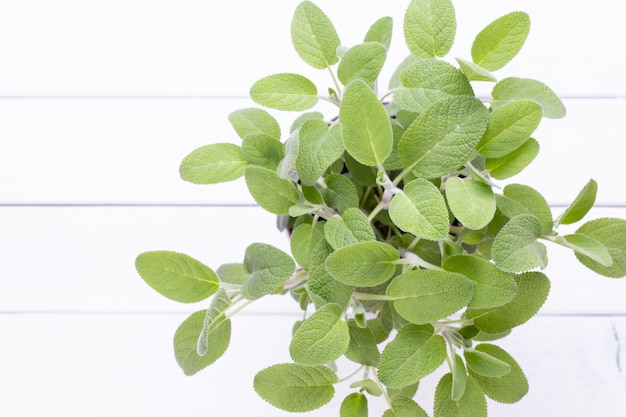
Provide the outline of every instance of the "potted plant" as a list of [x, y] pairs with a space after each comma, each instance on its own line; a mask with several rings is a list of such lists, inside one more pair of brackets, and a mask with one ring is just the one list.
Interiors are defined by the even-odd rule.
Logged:
[[[547, 265], [546, 242], [571, 248], [583, 265], [609, 278], [626, 276], [626, 219], [599, 218], [582, 224], [575, 233], [563, 234], [558, 227], [580, 222], [594, 204], [597, 186], [592, 179], [556, 218], [542, 195], [526, 184], [502, 183], [527, 167], [539, 152], [538, 141], [531, 137], [543, 118], [565, 117], [564, 103], [545, 84], [529, 78], [498, 78], [492, 74], [512, 60], [526, 41], [530, 26], [528, 14], [514, 11], [488, 24], [475, 38], [469, 59], [444, 60], [455, 38], [455, 13], [451, 0], [412, 0], [404, 17], [404, 36], [411, 55], [401, 63], [384, 90], [378, 78], [391, 43], [392, 19], [386, 16], [375, 22], [359, 45], [343, 47], [331, 20], [313, 3], [305, 0], [297, 6], [291, 24], [292, 41], [299, 56], [314, 68], [329, 71], [331, 84], [327, 95], [320, 94], [316, 85], [301, 74], [281, 73], [261, 78], [249, 90], [253, 101], [267, 108], [297, 112], [289, 133], [284, 135], [271, 113], [258, 107], [231, 112], [229, 119], [242, 144], [214, 143], [192, 151], [180, 164], [181, 178], [200, 185], [224, 182], [243, 177], [257, 205], [278, 216], [279, 229], [289, 231], [291, 254], [264, 243], [251, 243], [239, 264], [225, 264], [214, 270], [187, 255], [169, 251], [148, 251], [137, 256], [136, 268], [146, 283], [168, 298], [188, 304], [210, 299], [210, 303], [183, 322], [174, 337], [176, 358], [186, 374], [194, 374], [217, 360], [228, 347], [232, 316], [254, 300], [279, 293], [293, 298], [306, 317], [295, 324], [289, 350], [293, 363], [276, 364], [257, 373], [253, 383], [256, 392], [275, 407], [292, 412], [305, 412], [322, 406], [332, 399], [339, 372], [331, 365], [342, 356], [356, 365], [340, 375], [352, 374], [351, 393], [342, 401], [340, 416], [367, 416], [368, 402], [379, 396], [389, 406], [384, 416], [426, 416], [424, 409], [413, 400], [419, 382], [443, 365], [448, 372], [439, 380], [434, 399], [434, 417], [487, 415], [487, 399], [513, 404], [525, 395], [529, 386], [520, 365], [496, 342], [536, 314], [548, 296], [550, 281], [541, 270]], [[473, 89], [476, 82], [492, 83], [491, 98], [477, 98]], [[312, 110], [321, 99], [336, 105], [336, 112], [326, 115]]]

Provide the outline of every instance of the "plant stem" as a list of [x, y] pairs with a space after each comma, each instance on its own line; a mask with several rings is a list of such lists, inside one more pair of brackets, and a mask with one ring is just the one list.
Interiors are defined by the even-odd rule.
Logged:
[[353, 295], [356, 299], [362, 300], [383, 301], [392, 301], [396, 300], [396, 298], [382, 294], [374, 294], [358, 292], [354, 292]]
[[[338, 96], [338, 100], [342, 95], [341, 86], [336, 78], [334, 73], [330, 66], [329, 65], [328, 70], [329, 72], [333, 81], [334, 85], [336, 89], [336, 92]], [[341, 103], [335, 103], [339, 105]]]

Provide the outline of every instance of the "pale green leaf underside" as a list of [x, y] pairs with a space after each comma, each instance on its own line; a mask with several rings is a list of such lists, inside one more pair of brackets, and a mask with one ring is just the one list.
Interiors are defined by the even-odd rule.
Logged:
[[286, 179], [296, 165], [297, 159], [299, 152], [299, 132], [297, 131], [291, 133], [289, 137], [286, 141], [284, 147], [284, 157], [279, 163], [276, 169], [277, 176], [282, 179]]
[[232, 112], [228, 115], [228, 119], [240, 138], [245, 138], [248, 134], [255, 133], [263, 133], [279, 140], [281, 137], [281, 131], [278, 122], [269, 113], [262, 109], [256, 108], [244, 108]]
[[572, 249], [577, 253], [585, 256], [605, 267], [610, 267], [613, 262], [611, 255], [606, 247], [597, 240], [589, 236], [579, 233], [557, 236], [556, 242]]
[[510, 219], [502, 228], [495, 237], [492, 247], [492, 257], [497, 267], [507, 272], [523, 272], [538, 267], [545, 268], [547, 262], [546, 247], [542, 243], [537, 242], [537, 238], [542, 234], [542, 229], [540, 221], [533, 215], [521, 214]]
[[354, 46], [349, 49], [342, 58], [337, 70], [337, 76], [343, 85], [348, 85], [352, 80], [359, 79], [369, 84], [373, 83], [378, 77], [385, 61], [387, 51], [384, 45], [378, 42], [368, 42]]
[[491, 187], [481, 181], [471, 180], [463, 180], [457, 177], [452, 177], [447, 180], [445, 186], [446, 196], [450, 209], [461, 224], [469, 229], [476, 230], [481, 229], [491, 222], [494, 216], [496, 209], [496, 201]]
[[220, 288], [211, 301], [209, 308], [206, 313], [204, 323], [200, 334], [197, 341], [197, 351], [198, 355], [203, 356], [215, 349], [213, 333], [217, 331], [220, 327], [227, 324], [230, 326], [230, 320], [226, 317], [225, 313], [232, 303], [230, 298], [228, 295], [226, 290]]
[[478, 81], [497, 82], [497, 78], [491, 74], [488, 70], [470, 61], [464, 60], [460, 58], [455, 58], [459, 65], [461, 70], [469, 81]]
[[[299, 194], [293, 182], [278, 177], [275, 171], [259, 166], [249, 166], [245, 172], [245, 176], [246, 184], [250, 193], [256, 202], [263, 208], [271, 213], [279, 215], [285, 215], [289, 213], [289, 208], [293, 205], [299, 203]], [[272, 189], [272, 193], [267, 191]]]
[[336, 49], [340, 46], [340, 40], [332, 23], [323, 11], [311, 1], [303, 1], [296, 8], [291, 24], [291, 32], [292, 42], [299, 56], [308, 64], [317, 69], [323, 69], [337, 63]]
[[555, 93], [547, 86], [541, 82], [533, 79], [513, 78], [507, 78], [498, 82], [494, 87], [492, 94], [493, 99], [492, 108], [496, 109], [511, 101], [528, 100], [532, 100], [538, 103], [542, 108], [545, 117], [557, 119], [565, 116], [566, 112], [565, 106]]
[[179, 170], [181, 178], [186, 181], [196, 184], [212, 184], [231, 181], [241, 177], [243, 175], [248, 164], [245, 159], [239, 146], [233, 144], [223, 143], [217, 143], [203, 146], [193, 151], [185, 157], [181, 163]]
[[386, 243], [374, 241], [372, 242], [360, 242], [337, 250], [330, 255], [326, 261], [326, 269], [335, 279], [344, 284], [348, 285], [364, 287], [371, 287], [379, 285], [391, 278], [395, 272], [396, 268], [395, 262], [400, 258], [397, 249]]
[[512, 12], [497, 19], [484, 28], [476, 37], [473, 43], [471, 51], [472, 58], [475, 63], [490, 71], [494, 71], [500, 69], [515, 57], [525, 42], [530, 30], [530, 18], [525, 12]]
[[476, 374], [488, 377], [500, 377], [508, 374], [511, 370], [511, 366], [507, 363], [479, 350], [469, 349], [464, 349], [464, 356], [467, 362], [469, 369]]
[[295, 270], [295, 264], [292, 258], [281, 250], [267, 244], [259, 243], [253, 243], [246, 248], [244, 259], [244, 266], [251, 275], [249, 279], [243, 284], [241, 291], [241, 296], [252, 301], [266, 295], [271, 294], [281, 289], [285, 281], [291, 277]]
[[570, 224], [575, 223], [584, 218], [584, 217], [594, 205], [597, 193], [597, 183], [595, 180], [591, 179], [583, 188], [572, 203], [567, 208], [556, 223], [559, 224]]
[[472, 377], [468, 378], [463, 396], [458, 401], [452, 400], [453, 378], [452, 374], [448, 373], [442, 377], [438, 384], [435, 392], [434, 407], [434, 417], [487, 417], [487, 403], [484, 395], [478, 383]]
[[467, 384], [468, 378], [468, 374], [463, 361], [459, 355], [455, 353], [453, 361], [451, 361], [452, 365], [452, 376], [451, 399], [454, 401], [459, 401], [464, 395]]
[[404, 30], [405, 40], [409, 49], [414, 56], [421, 59], [426, 58], [443, 57], [448, 53], [452, 46], [456, 32], [456, 19], [453, 3], [449, 0], [414, 0], [409, 4], [404, 17]]
[[336, 125], [329, 129], [326, 123], [322, 120], [311, 120], [304, 123], [299, 132], [299, 151], [296, 163], [296, 167], [301, 180], [304, 185], [312, 185], [316, 183], [319, 178], [330, 166], [335, 161], [343, 154], [344, 148], [341, 127]]
[[508, 353], [498, 346], [489, 344], [480, 344], [475, 347], [476, 350], [483, 352], [509, 365], [511, 369], [508, 373], [500, 377], [487, 377], [479, 375], [470, 369], [470, 373], [479, 385], [482, 391], [490, 398], [495, 401], [502, 403], [515, 403], [522, 399], [527, 393], [529, 389], [528, 381], [519, 365]]
[[626, 220], [614, 218], [600, 218], [588, 222], [583, 225], [575, 232], [586, 235], [596, 240], [608, 249], [613, 261], [612, 265], [607, 267], [580, 253], [576, 253], [578, 260], [586, 266], [596, 272], [607, 277], [618, 278], [626, 276]]
[[540, 147], [538, 141], [530, 137], [527, 141], [514, 151], [500, 158], [487, 158], [485, 161], [485, 168], [489, 171], [489, 175], [496, 179], [501, 180], [507, 179], [518, 174], [530, 164], [535, 158], [538, 155]]
[[250, 97], [257, 103], [270, 108], [287, 111], [302, 111], [312, 108], [318, 101], [317, 88], [314, 83], [307, 78], [299, 74], [281, 73], [271, 75], [261, 79], [253, 84], [250, 90]]

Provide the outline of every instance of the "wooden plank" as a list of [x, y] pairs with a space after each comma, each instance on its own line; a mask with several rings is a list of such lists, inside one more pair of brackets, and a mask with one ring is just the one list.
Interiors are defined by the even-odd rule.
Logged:
[[[168, 204], [173, 203], [216, 204], [254, 204], [242, 179], [229, 183], [210, 186], [200, 186], [181, 181], [178, 172], [180, 161], [192, 150], [210, 143], [224, 142], [241, 143], [226, 118], [231, 111], [254, 105], [250, 100], [59, 100], [44, 99], [40, 100], [0, 100], [0, 196], [0, 204]], [[545, 120], [535, 135], [540, 142], [542, 151], [536, 161], [520, 175], [505, 182], [522, 182], [535, 187], [553, 204], [569, 204], [591, 176], [599, 182], [598, 204], [626, 205], [626, 196], [621, 178], [617, 173], [623, 162], [620, 150], [622, 114], [626, 114], [626, 100], [565, 100], [570, 114], [565, 120]], [[281, 123], [284, 140], [288, 136], [293, 114], [272, 111]], [[336, 110], [321, 106], [330, 119]]]
[[[186, 316], [182, 314], [78, 314], [17, 314], [0, 316], [0, 325], [4, 341], [0, 348], [0, 388], [5, 395], [0, 403], [0, 414], [15, 417], [130, 417], [151, 416], [158, 417], [219, 415], [224, 417], [245, 415], [264, 416], [286, 416], [290, 414], [273, 408], [256, 395], [251, 386], [255, 372], [276, 363], [290, 362], [288, 346], [292, 323], [298, 316], [242, 314], [234, 319], [231, 344], [225, 355], [210, 367], [192, 377], [185, 377], [174, 362], [171, 341], [174, 331]], [[505, 405], [489, 401], [489, 414], [504, 417], [527, 415], [535, 417], [569, 416], [574, 417], [621, 415], [626, 382], [623, 369], [626, 357], [622, 344], [626, 335], [626, 320], [622, 317], [574, 317], [539, 317], [515, 330], [506, 340], [497, 343], [515, 357], [525, 371], [531, 387], [528, 395], [517, 404]], [[440, 372], [422, 380], [418, 397], [431, 416], [432, 396]], [[305, 415], [312, 417], [337, 415], [338, 403], [351, 391], [346, 383], [341, 383], [331, 405]], [[385, 408], [382, 398], [370, 398], [370, 415], [381, 415]], [[356, 369], [356, 365], [346, 362], [339, 362], [339, 375], [346, 375]]]
[[[289, 253], [289, 242], [286, 236], [277, 232], [274, 226], [274, 216], [254, 207], [1, 207], [0, 212], [0, 229], [4, 238], [0, 242], [0, 311], [92, 311], [136, 312], [147, 311], [189, 311], [206, 306], [203, 302], [199, 306], [180, 305], [164, 298], [146, 286], [134, 270], [134, 260], [139, 253], [152, 250], [173, 250], [189, 254], [215, 269], [224, 263], [242, 261], [246, 245], [256, 241], [271, 244]], [[547, 313], [616, 314], [625, 313], [626, 279], [611, 279], [598, 276], [578, 263], [569, 250], [549, 243], [550, 263], [545, 272], [552, 279], [551, 295], [541, 312]], [[256, 303], [248, 309], [266, 312], [295, 312], [299, 307], [288, 297], [274, 296]], [[626, 217], [625, 209], [596, 209], [592, 217]], [[229, 229], [233, 221], [240, 222], [235, 230]]]
[[[0, 69], [0, 79], [5, 81], [0, 89], [1, 95], [245, 95], [252, 83], [263, 76], [278, 72], [301, 72], [328, 85], [330, 81], [324, 72], [314, 70], [301, 63], [291, 45], [289, 27], [295, 4], [241, 0], [218, 3], [199, 0], [113, 0], [105, 2], [86, 2], [79, 0], [24, 1], [0, 3], [0, 52], [4, 63]], [[586, 2], [569, 2], [565, 17], [562, 3], [537, 0], [482, 0], [473, 2], [456, 1], [458, 20], [458, 45], [449, 55], [469, 58], [471, 42], [478, 31], [495, 18], [514, 10], [527, 10], [533, 21], [532, 32], [520, 57], [496, 75], [502, 77], [513, 75], [541, 79], [561, 94], [573, 96], [613, 96], [626, 94], [626, 84], [620, 81], [626, 61], [624, 54], [617, 53], [620, 40], [626, 39], [626, 28], [622, 25], [619, 4], [612, 0], [597, 0], [593, 8], [601, 12], [591, 12]], [[402, 19], [407, 2], [382, 2], [374, 0], [318, 0], [317, 4], [329, 15], [337, 27], [345, 45], [360, 43], [370, 24], [379, 17], [389, 15], [395, 18], [395, 42], [390, 54], [391, 65], [384, 72], [385, 79], [407, 53], [402, 37]]]

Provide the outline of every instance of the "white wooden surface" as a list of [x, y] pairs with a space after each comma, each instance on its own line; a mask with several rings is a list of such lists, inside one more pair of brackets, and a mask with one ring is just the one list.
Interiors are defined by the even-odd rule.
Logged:
[[[289, 19], [297, 2], [237, 0], [217, 3], [205, 0], [0, 0], [0, 319], [0, 416], [285, 416], [265, 403], [251, 389], [252, 374], [268, 365], [289, 360], [287, 348], [291, 322], [297, 317], [288, 299], [272, 298], [253, 306], [235, 320], [232, 347], [220, 361], [196, 377], [184, 377], [174, 362], [171, 345], [172, 333], [187, 314], [204, 306], [177, 306], [147, 288], [133, 270], [134, 257], [144, 250], [167, 249], [185, 252], [213, 266], [240, 260], [246, 245], [257, 240], [288, 249], [288, 241], [273, 228], [273, 217], [254, 206], [241, 181], [213, 187], [192, 186], [178, 179], [178, 163], [191, 149], [211, 142], [238, 141], [225, 117], [233, 110], [252, 105], [245, 95], [254, 80], [274, 72], [295, 71], [327, 84], [326, 75], [299, 62], [289, 43]], [[532, 0], [456, 1], [459, 25], [457, 46], [451, 56], [468, 57], [472, 36], [491, 20], [511, 10], [527, 10], [534, 24], [522, 54], [497, 76], [516, 75], [543, 80], [566, 100], [568, 118], [544, 123], [536, 135], [543, 151], [527, 172], [513, 179], [543, 191], [557, 213], [592, 176], [601, 185], [594, 217], [626, 216], [626, 194], [622, 182], [626, 96], [623, 12], [618, 0], [598, 0], [593, 3]], [[626, 392], [626, 281], [599, 277], [580, 266], [570, 252], [550, 246], [552, 292], [539, 317], [516, 330], [504, 345], [521, 363], [531, 382], [531, 393], [516, 406], [489, 405], [493, 416], [610, 416], [626, 414], [622, 398]], [[407, 1], [323, 0], [316, 2], [331, 16], [345, 45], [359, 43], [369, 24], [382, 15], [394, 16], [396, 37], [389, 61], [398, 62], [407, 54], [401, 40], [401, 19]], [[229, 231], [229, 222], [236, 218], [245, 222], [238, 231]], [[433, 382], [425, 382], [421, 398], [432, 396]], [[330, 406], [308, 416], [337, 415]], [[287, 130], [290, 115], [273, 112]], [[382, 76], [388, 76], [394, 67], [389, 64]]]

